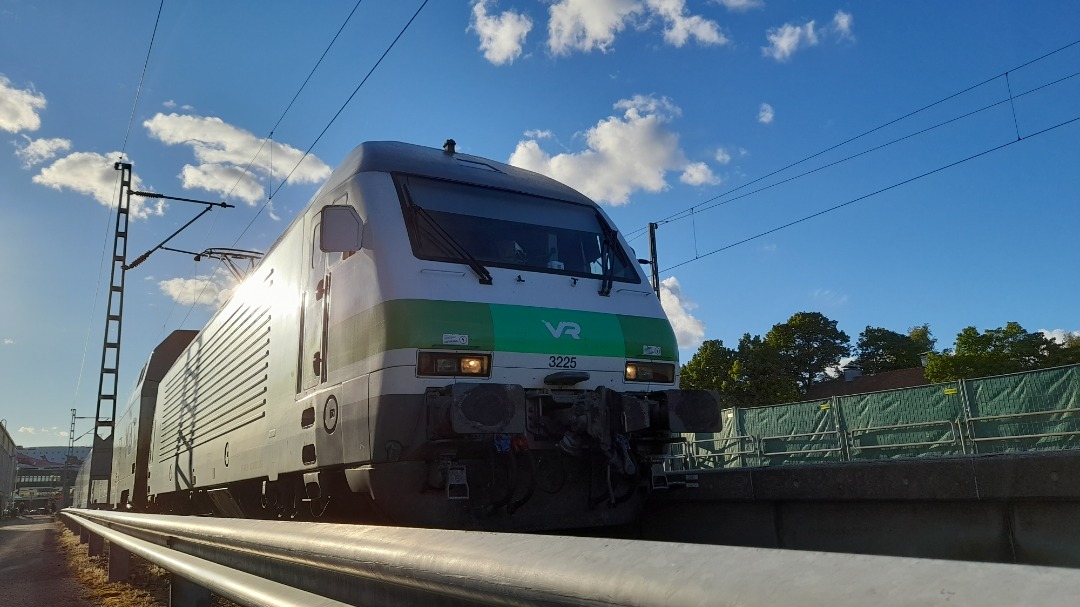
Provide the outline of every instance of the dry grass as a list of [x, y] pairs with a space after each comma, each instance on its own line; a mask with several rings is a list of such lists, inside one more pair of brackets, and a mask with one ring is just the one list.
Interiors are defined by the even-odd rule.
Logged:
[[[128, 582], [109, 582], [107, 570], [108, 562], [108, 548], [107, 541], [104, 555], [89, 558], [87, 545], [80, 543], [80, 537], [72, 533], [63, 524], [58, 522], [56, 528], [58, 543], [76, 578], [86, 589], [91, 600], [102, 607], [167, 607], [169, 603], [169, 572], [132, 554]], [[234, 603], [216, 596], [212, 598], [214, 607], [239, 607]]]

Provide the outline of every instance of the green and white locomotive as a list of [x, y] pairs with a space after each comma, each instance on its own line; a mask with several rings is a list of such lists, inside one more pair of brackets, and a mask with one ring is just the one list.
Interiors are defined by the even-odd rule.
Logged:
[[[466, 154], [393, 142], [370, 142], [356, 147], [207, 325], [179, 352], [157, 386], [150, 410], [127, 414], [136, 426], [153, 425], [144, 454], [146, 482], [132, 484], [114, 473], [113, 506], [252, 517], [341, 516], [419, 526], [503, 530], [553, 529], [618, 524], [635, 519], [650, 488], [652, 466], [677, 433], [719, 431], [721, 409], [715, 393], [678, 390], [678, 353], [673, 331], [631, 251], [600, 207], [573, 189], [536, 173]], [[124, 458], [113, 458], [131, 471], [138, 467]]]

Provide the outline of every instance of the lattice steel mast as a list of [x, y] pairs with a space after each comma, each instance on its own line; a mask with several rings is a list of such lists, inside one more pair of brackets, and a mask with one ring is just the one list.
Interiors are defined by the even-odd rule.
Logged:
[[106, 324], [103, 341], [95, 417], [94, 440], [88, 486], [87, 507], [93, 503], [95, 482], [104, 481], [106, 500], [111, 490], [111, 465], [117, 402], [118, 382], [126, 268], [127, 240], [131, 191], [132, 163], [116, 162], [113, 168], [121, 172], [111, 271], [106, 312]]

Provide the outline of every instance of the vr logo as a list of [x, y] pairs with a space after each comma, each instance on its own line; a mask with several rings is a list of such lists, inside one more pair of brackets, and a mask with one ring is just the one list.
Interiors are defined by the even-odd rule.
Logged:
[[553, 325], [545, 320], [543, 323], [554, 338], [558, 339], [564, 334], [571, 336], [574, 340], [579, 340], [581, 328], [576, 322], [559, 322], [557, 327]]

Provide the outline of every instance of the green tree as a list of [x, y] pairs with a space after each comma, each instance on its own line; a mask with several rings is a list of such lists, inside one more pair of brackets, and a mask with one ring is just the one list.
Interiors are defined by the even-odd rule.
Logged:
[[1051, 365], [1060, 346], [1040, 333], [1029, 333], [1016, 322], [1008, 322], [1006, 327], [986, 330], [980, 334], [975, 327], [966, 327], [957, 336], [955, 350], [951, 353], [930, 355], [924, 375], [931, 383], [997, 375], [1043, 368]]
[[817, 312], [800, 312], [793, 315], [787, 322], [775, 325], [765, 336], [765, 340], [779, 351], [781, 355], [790, 365], [791, 372], [801, 391], [805, 391], [816, 379], [824, 375], [826, 369], [837, 366], [841, 358], [850, 354], [850, 339], [848, 335], [837, 328], [837, 321], [831, 320]]
[[731, 384], [727, 392], [732, 403], [738, 406], [752, 407], [791, 402], [799, 400], [799, 389], [791, 361], [773, 344], [759, 336], [751, 336], [747, 332], [740, 340], [736, 354], [736, 358], [729, 375]]
[[705, 340], [699, 349], [681, 370], [680, 386], [684, 389], [697, 389], [726, 391], [726, 384], [729, 380], [731, 368], [735, 360], [735, 352], [724, 346], [722, 340]]
[[753, 407], [795, 401], [799, 395], [797, 384], [791, 372], [790, 362], [782, 356], [778, 349], [759, 336], [743, 335], [736, 350], [725, 347], [721, 340], [706, 340], [681, 371], [681, 387], [685, 389], [710, 389], [719, 391], [726, 406]]
[[1080, 364], [1080, 333], [1071, 333], [1065, 335], [1060, 342], [1054, 340], [1046, 362], [1046, 366], [1058, 366], [1074, 364]]
[[866, 373], [871, 374], [901, 369], [907, 369], [921, 366], [921, 355], [933, 350], [936, 341], [930, 335], [929, 326], [924, 324], [910, 329], [907, 335], [883, 328], [869, 326], [860, 334], [854, 353], [857, 363]]
[[932, 337], [929, 324], [921, 325], [909, 328], [908, 333], [908, 337], [915, 345], [920, 355], [935, 351], [936, 339]]

